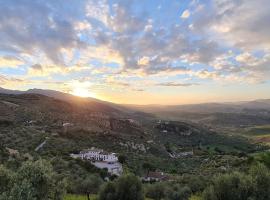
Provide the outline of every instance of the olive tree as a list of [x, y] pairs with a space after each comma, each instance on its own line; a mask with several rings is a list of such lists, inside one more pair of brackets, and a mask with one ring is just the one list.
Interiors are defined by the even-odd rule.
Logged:
[[99, 200], [144, 200], [143, 188], [141, 182], [136, 176], [132, 175], [125, 175], [125, 176], [118, 178], [116, 181], [107, 183], [101, 190], [99, 194]]
[[[65, 193], [65, 182], [62, 180], [58, 180], [56, 176], [53, 172], [52, 167], [47, 161], [39, 160], [35, 162], [26, 162], [22, 165], [18, 171], [11, 176], [5, 175], [6, 179], [3, 179], [8, 183], [6, 187], [1, 187], [2, 190], [4, 190], [0, 196], [0, 200], [26, 200], [24, 199], [31, 200], [62, 200]], [[10, 173], [7, 170], [2, 170], [2, 172]]]

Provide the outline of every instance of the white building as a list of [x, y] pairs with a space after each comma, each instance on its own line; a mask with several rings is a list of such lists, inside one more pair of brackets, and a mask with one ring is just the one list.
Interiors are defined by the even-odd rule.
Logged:
[[78, 154], [71, 154], [71, 157], [75, 158], [79, 158], [87, 160], [96, 161], [102, 161], [110, 163], [118, 162], [118, 158], [115, 153], [110, 153], [104, 152], [104, 151], [99, 149], [91, 148], [90, 150], [82, 151]]
[[92, 164], [98, 168], [103, 169], [107, 169], [110, 174], [114, 174], [115, 175], [120, 176], [123, 172], [122, 164], [118, 162], [111, 163], [96, 161], [97, 162], [92, 162]]
[[118, 158], [115, 153], [109, 153], [105, 152], [102, 150], [94, 148], [89, 149], [91, 150], [82, 151], [78, 154], [71, 154], [70, 156], [74, 158], [80, 158], [84, 160], [90, 160], [92, 164], [101, 169], [107, 168], [109, 173], [117, 175], [121, 175], [123, 171], [121, 163], [118, 162]]

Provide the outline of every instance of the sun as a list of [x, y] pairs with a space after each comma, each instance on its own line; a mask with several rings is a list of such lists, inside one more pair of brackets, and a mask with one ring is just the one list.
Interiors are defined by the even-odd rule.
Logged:
[[91, 92], [86, 88], [81, 88], [77, 87], [79, 88], [74, 88], [71, 93], [72, 94], [76, 96], [83, 97], [95, 97], [95, 94]]

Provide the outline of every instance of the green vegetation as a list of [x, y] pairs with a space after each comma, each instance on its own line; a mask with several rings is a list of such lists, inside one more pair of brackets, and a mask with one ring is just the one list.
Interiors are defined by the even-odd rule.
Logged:
[[252, 140], [253, 142], [264, 145], [268, 145], [269, 147], [270, 141], [270, 125], [268, 124], [264, 125], [259, 125], [253, 126], [246, 128], [238, 130], [239, 133], [244, 136]]
[[181, 186], [180, 184], [164, 183], [155, 183], [157, 184], [153, 184], [146, 187], [146, 197], [148, 197], [155, 200], [160, 200], [164, 199], [171, 200], [177, 200], [179, 199], [184, 200], [188, 200], [191, 194], [191, 189], [187, 186]]
[[[29, 199], [50, 200], [62, 200], [65, 194], [64, 200], [116, 200], [127, 199], [182, 200], [213, 200], [220, 194], [225, 197], [217, 200], [225, 200], [232, 197], [233, 193], [243, 194], [237, 200], [247, 196], [254, 199], [264, 200], [263, 194], [258, 185], [263, 185], [254, 174], [261, 174], [259, 179], [267, 182], [269, 174], [264, 166], [270, 168], [270, 153], [264, 152], [265, 146], [252, 143], [242, 133], [248, 130], [254, 134], [254, 138], [267, 135], [268, 126], [257, 126], [253, 128], [239, 128], [241, 134], [235, 135], [230, 135], [216, 132], [202, 125], [187, 122], [169, 121], [158, 123], [158, 119], [138, 113], [133, 116], [126, 116], [125, 113], [111, 115], [106, 111], [100, 112], [101, 117], [91, 110], [85, 109], [89, 106], [85, 104], [79, 105], [68, 103], [38, 95], [26, 95], [18, 97], [13, 95], [0, 96], [0, 119], [0, 159], [0, 186], [1, 200], [22, 200]], [[97, 147], [109, 152], [117, 153], [124, 169], [124, 175], [118, 178], [109, 174], [106, 169], [101, 170], [92, 165], [91, 162], [71, 158], [69, 153], [75, 153], [91, 147]], [[139, 179], [153, 171], [160, 171], [166, 174], [169, 181], [144, 183]], [[1, 107], [1, 99], [18, 105], [11, 108], [5, 106]], [[69, 122], [75, 125], [69, 130], [63, 130], [62, 122]], [[126, 119], [134, 116], [137, 121], [133, 123]], [[30, 120], [34, 120], [35, 124], [29, 124]], [[41, 143], [45, 144], [40, 148], [36, 149]], [[237, 190], [232, 189], [237, 186]]]
[[132, 175], [125, 175], [113, 182], [109, 182], [106, 184], [104, 186], [101, 190], [99, 194], [99, 200], [144, 200], [143, 187], [141, 182], [136, 176]]
[[40, 160], [35, 162], [26, 162], [19, 168], [17, 172], [13, 172], [8, 170], [1, 166], [0, 171], [0, 188], [1, 192], [0, 197], [1, 200], [35, 200], [37, 199], [42, 200], [46, 200], [50, 199], [59, 200], [63, 199], [65, 192], [65, 181], [58, 178], [56, 174], [53, 171], [51, 165], [47, 162], [43, 160]]
[[254, 136], [255, 135], [267, 135], [269, 134], [270, 136], [270, 125], [262, 125], [260, 126], [256, 126], [249, 128], [246, 130], [246, 134]]
[[214, 200], [218, 199], [227, 200], [238, 200], [249, 199], [264, 200], [268, 200], [270, 196], [270, 171], [264, 165], [258, 164], [260, 165], [253, 166], [250, 170], [248, 174], [238, 173], [240, 172], [234, 172], [230, 174], [222, 175], [214, 179], [212, 184], [204, 191], [203, 196], [203, 200]]
[[[64, 198], [64, 200], [87, 200], [87, 197], [83, 195], [77, 195], [67, 194]], [[96, 200], [97, 196], [96, 198], [96, 195], [91, 195], [90, 198], [90, 200]]]
[[99, 189], [101, 186], [103, 182], [103, 180], [99, 177], [95, 175], [89, 175], [89, 176], [85, 178], [82, 182], [80, 186], [81, 187], [77, 189], [82, 193], [86, 194], [88, 200], [90, 200], [90, 196], [91, 194], [95, 194], [98, 193]]

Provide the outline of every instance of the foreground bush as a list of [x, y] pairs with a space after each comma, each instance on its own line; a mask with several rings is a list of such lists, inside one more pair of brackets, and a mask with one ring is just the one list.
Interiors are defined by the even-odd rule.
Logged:
[[88, 200], [90, 200], [90, 195], [93, 194], [97, 194], [101, 185], [103, 182], [103, 181], [99, 176], [95, 175], [90, 175], [83, 180], [82, 181], [79, 189], [78, 190], [82, 193], [86, 195]]
[[164, 183], [157, 183], [155, 184], [149, 184], [146, 188], [146, 189], [145, 193], [146, 197], [156, 200], [160, 200], [165, 198], [166, 197], [166, 193], [167, 187]]
[[249, 174], [245, 174], [237, 172], [231, 173], [233, 174], [222, 175], [216, 178], [211, 185], [204, 191], [203, 196], [203, 200], [270, 200], [270, 173], [268, 169], [262, 164], [258, 164], [258, 165], [251, 168]]
[[121, 177], [114, 182], [110, 182], [104, 185], [99, 194], [99, 200], [142, 200], [144, 199], [142, 183], [141, 182], [136, 176], [132, 175], [128, 175]]
[[41, 160], [34, 162], [27, 162], [23, 164], [21, 168], [16, 172], [18, 173], [13, 173], [7, 170], [3, 167], [0, 168], [0, 175], [1, 177], [0, 182], [1, 192], [0, 196], [0, 200], [62, 200], [65, 193], [65, 182], [58, 180], [53, 172], [52, 167], [49, 163], [43, 160]]

